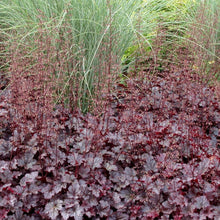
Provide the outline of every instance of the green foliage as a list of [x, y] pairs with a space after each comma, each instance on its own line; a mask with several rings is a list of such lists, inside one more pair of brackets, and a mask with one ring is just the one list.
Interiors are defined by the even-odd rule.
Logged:
[[[159, 35], [166, 35], [166, 42], [165, 47], [175, 41], [181, 43], [184, 41], [190, 41], [191, 36], [189, 32], [190, 26], [195, 20], [196, 12], [202, 1], [198, 0], [98, 0], [1, 0], [0, 5], [0, 25], [1, 23], [0, 35], [4, 40], [6, 51], [6, 55], [10, 50], [11, 46], [16, 42], [20, 48], [26, 48], [26, 52], [25, 57], [31, 56], [32, 52], [36, 50], [43, 33], [44, 39], [50, 39], [49, 65], [53, 65], [55, 69], [51, 74], [55, 75], [57, 83], [54, 94], [56, 103], [61, 101], [73, 106], [70, 96], [76, 97], [77, 105], [84, 111], [89, 110], [90, 106], [94, 99], [100, 91], [100, 96], [103, 83], [108, 86], [110, 77], [111, 76], [111, 81], [120, 73], [113, 68], [122, 64], [122, 70], [130, 65], [140, 56], [147, 56], [150, 51], [154, 50], [152, 42]], [[216, 47], [219, 47], [219, 35], [220, 21], [219, 16], [216, 34], [212, 40], [212, 47], [208, 48], [200, 42], [200, 47], [210, 52], [216, 57]], [[210, 0], [205, 2], [207, 8], [206, 15], [211, 21], [219, 5], [218, 0]], [[166, 30], [160, 33], [161, 28]], [[201, 28], [207, 27], [205, 23]]]
[[[66, 74], [62, 75], [64, 84], [61, 88], [57, 89], [58, 93], [57, 102], [63, 99], [63, 96], [68, 98], [68, 94], [71, 87], [75, 96], [79, 97], [77, 101], [79, 106], [83, 111], [87, 111], [97, 89], [96, 85], [101, 81], [105, 81], [107, 74], [113, 73], [112, 66], [116, 64], [120, 64], [124, 51], [135, 42], [136, 34], [135, 21], [136, 17], [131, 15], [141, 7], [141, 1], [128, 0], [122, 0], [118, 1], [114, 0], [105, 1], [101, 0], [62, 0], [57, 1], [45, 0], [32, 1], [28, 0], [11, 0], [10, 2], [3, 0], [0, 4], [0, 19], [3, 28], [0, 33], [8, 38], [8, 45], [12, 45], [15, 40], [19, 44], [30, 48], [29, 53], [37, 47], [39, 43], [41, 33], [51, 40], [51, 48], [56, 48], [54, 52], [62, 54], [57, 58], [54, 54], [50, 54], [51, 57], [50, 62], [60, 62], [64, 69], [62, 71]], [[61, 80], [61, 72], [56, 69], [57, 80]], [[112, 69], [105, 73], [107, 65]], [[106, 60], [110, 60], [108, 64], [106, 64]], [[71, 81], [72, 85], [69, 85]]]

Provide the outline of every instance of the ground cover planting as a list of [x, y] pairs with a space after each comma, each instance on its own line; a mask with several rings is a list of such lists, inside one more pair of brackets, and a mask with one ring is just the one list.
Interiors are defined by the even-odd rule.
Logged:
[[220, 60], [219, 35], [220, 19], [218, 9], [219, 5], [218, 1], [192, 1], [124, 0], [40, 1], [15, 0], [9, 1], [3, 0], [0, 4], [0, 42], [0, 215], [0, 219], [56, 219], [60, 220], [107, 219], [150, 219], [179, 219], [218, 220], [220, 215], [220, 113], [219, 64]]
[[216, 219], [219, 214], [219, 127], [220, 110], [218, 102], [211, 89], [196, 82], [192, 82], [190, 77], [182, 73], [177, 73], [166, 78], [156, 77], [144, 82], [128, 82], [128, 87], [123, 91], [118, 91], [118, 99], [111, 97], [102, 116], [98, 118], [90, 114], [83, 116], [79, 110], [71, 113], [64, 109], [58, 109], [49, 116], [46, 124], [42, 124], [42, 118], [30, 119], [24, 117], [18, 122], [10, 119], [12, 109], [5, 101], [1, 100], [1, 121], [3, 129], [1, 136], [1, 218], [12, 219], [79, 219]]

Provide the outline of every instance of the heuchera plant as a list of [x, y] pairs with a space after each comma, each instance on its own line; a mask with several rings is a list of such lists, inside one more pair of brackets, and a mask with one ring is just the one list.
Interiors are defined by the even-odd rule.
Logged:
[[78, 110], [71, 112], [60, 107], [52, 113], [46, 125], [40, 127], [30, 118], [19, 120], [19, 124], [14, 125], [15, 121], [12, 117], [13, 109], [5, 100], [6, 96], [1, 96], [0, 113], [1, 132], [0, 141], [0, 219], [37, 219], [73, 219], [77, 220], [88, 219], [175, 219], [217, 219], [220, 215], [220, 159], [219, 144], [220, 110], [219, 104], [212, 88], [197, 82], [189, 75], [182, 73], [172, 74], [161, 77], [146, 77], [144, 81], [128, 81], [126, 88], [118, 87], [115, 94], [111, 96], [105, 110], [101, 116], [83, 115]]

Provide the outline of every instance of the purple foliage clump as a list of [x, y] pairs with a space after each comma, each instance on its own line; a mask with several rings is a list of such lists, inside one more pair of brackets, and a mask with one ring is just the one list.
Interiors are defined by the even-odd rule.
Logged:
[[71, 219], [79, 220], [86, 219], [182, 219], [217, 219], [220, 215], [220, 154], [219, 150], [220, 106], [212, 88], [197, 82], [182, 72], [181, 74], [171, 74], [163, 78], [159, 77], [148, 77], [143, 81], [128, 81], [125, 87], [118, 87], [115, 94], [111, 96], [102, 115], [96, 116], [90, 114], [84, 115], [78, 110], [71, 112], [60, 107], [51, 113], [51, 117], [44, 126], [40, 126], [33, 119], [19, 120], [19, 124], [15, 124], [11, 108], [2, 95], [0, 106], [0, 219], [62, 219], [66, 220]]

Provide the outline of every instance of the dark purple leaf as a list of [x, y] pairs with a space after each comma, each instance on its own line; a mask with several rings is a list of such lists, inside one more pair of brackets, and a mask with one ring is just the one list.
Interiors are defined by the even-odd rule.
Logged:
[[144, 167], [144, 168], [146, 172], [150, 171], [157, 172], [157, 166], [156, 162], [153, 157], [154, 156], [152, 156], [148, 154], [144, 154], [145, 160], [146, 161]]
[[68, 162], [73, 166], [77, 166], [81, 165], [84, 161], [85, 160], [82, 155], [81, 155], [77, 153], [74, 153], [68, 156]]
[[66, 183], [56, 182], [53, 183], [55, 184], [49, 184], [42, 188], [41, 191], [43, 194], [45, 199], [50, 199], [55, 195], [59, 193], [63, 188], [66, 188]]
[[35, 181], [37, 176], [38, 176], [38, 171], [34, 171], [36, 172], [29, 173], [24, 176], [20, 181], [20, 185], [22, 186], [26, 186], [27, 182], [29, 184]]
[[98, 207], [98, 212], [99, 210], [100, 217], [104, 217], [109, 216], [110, 208], [109, 202], [101, 200]]
[[210, 206], [210, 204], [206, 197], [207, 196], [200, 196], [196, 198], [195, 198], [194, 202], [192, 206], [194, 209], [205, 209]]
[[12, 149], [13, 146], [12, 146], [10, 142], [5, 141], [4, 139], [0, 139], [0, 156], [5, 156], [9, 154]]
[[52, 202], [46, 204], [44, 212], [52, 219], [57, 219], [57, 217], [62, 209], [63, 202], [61, 202], [63, 201], [59, 199], [57, 200], [56, 200]]

